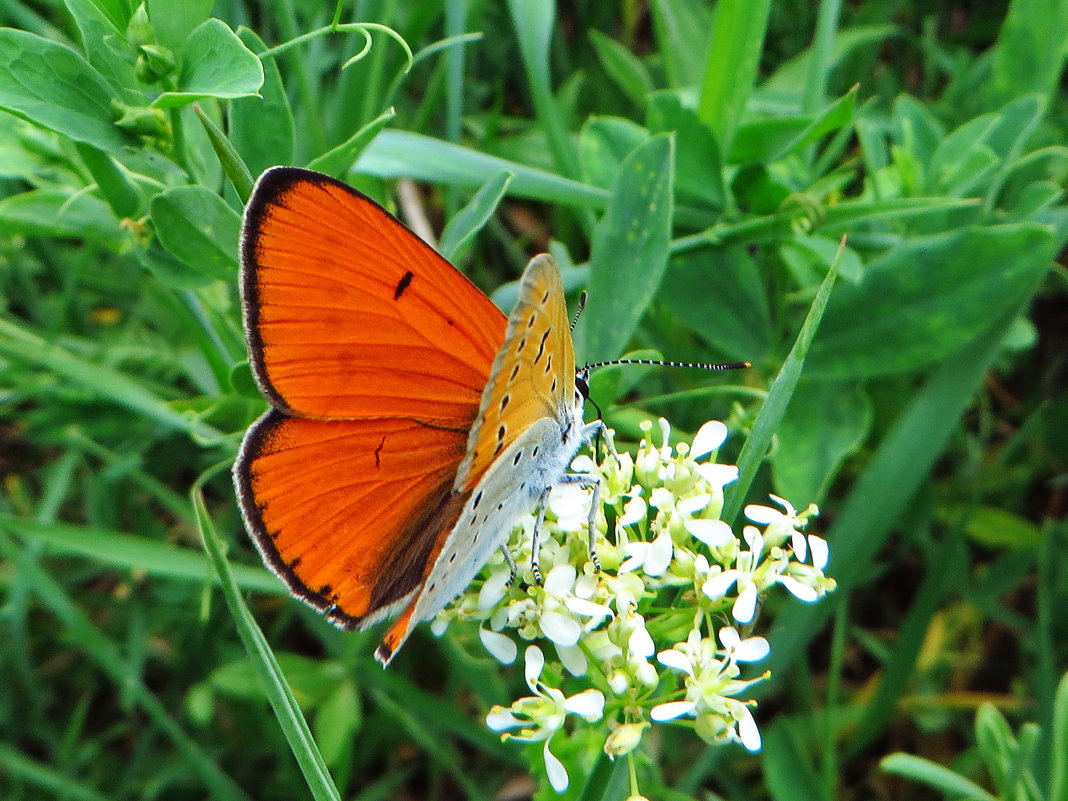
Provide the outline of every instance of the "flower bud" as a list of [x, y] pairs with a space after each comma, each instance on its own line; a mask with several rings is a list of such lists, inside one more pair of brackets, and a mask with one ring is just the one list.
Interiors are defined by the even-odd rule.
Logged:
[[651, 725], [647, 722], [643, 721], [636, 723], [624, 723], [611, 732], [604, 744], [604, 751], [611, 759], [628, 754], [634, 750], [640, 743], [644, 730]]

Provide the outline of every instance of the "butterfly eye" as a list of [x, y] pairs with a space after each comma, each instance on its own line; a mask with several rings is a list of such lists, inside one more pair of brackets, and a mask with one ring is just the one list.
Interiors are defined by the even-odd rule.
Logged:
[[577, 392], [584, 400], [589, 398], [589, 386], [585, 378], [581, 376], [576, 376], [575, 383], [576, 381], [576, 388]]

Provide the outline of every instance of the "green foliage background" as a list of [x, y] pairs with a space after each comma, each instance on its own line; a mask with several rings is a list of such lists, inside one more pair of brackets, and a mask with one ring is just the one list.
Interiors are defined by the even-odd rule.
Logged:
[[[563, 265], [568, 288], [588, 287], [591, 299], [575, 338], [582, 358], [594, 360], [642, 347], [676, 360], [749, 359], [755, 368], [727, 379], [685, 371], [604, 371], [593, 388], [610, 425], [634, 440], [639, 419], [661, 413], [686, 432], [717, 416], [749, 443], [753, 499], [774, 491], [800, 505], [819, 502], [840, 592], [819, 606], [771, 608], [774, 674], [762, 702], [763, 753], [707, 749], [687, 730], [668, 730], [648, 742], [634, 765], [649, 797], [842, 798], [942, 797], [1068, 798], [1068, 701], [1054, 702], [1065, 655], [1066, 280], [1060, 257], [1068, 234], [1065, 61], [1068, 50], [1068, 5], [1058, 1], [808, 3], [762, 0], [611, 2], [361, 2], [335, 11], [317, 3], [48, 1], [3, 4], [0, 13], [0, 182], [0, 673], [0, 793], [5, 799], [494, 797], [509, 780], [538, 767], [483, 727], [486, 707], [511, 700], [522, 679], [482, 656], [473, 632], [417, 636], [387, 673], [370, 660], [376, 633], [340, 634], [293, 601], [260, 566], [243, 533], [225, 473], [206, 478], [203, 507], [187, 497], [198, 475], [231, 459], [243, 428], [263, 407], [245, 363], [235, 281], [240, 207], [257, 172], [278, 163], [330, 171], [392, 206], [398, 179], [416, 181], [416, 197], [447, 253], [507, 308], [528, 255], [549, 248]], [[245, 618], [227, 611], [197, 532], [215, 527], [226, 545], [235, 586], [248, 598], [294, 695], [287, 697], [265, 647]], [[572, 796], [623, 798], [622, 765], [592, 760], [601, 743], [571, 744]], [[812, 344], [797, 336], [844, 234], [839, 276]], [[339, 20], [391, 25], [416, 52], [409, 72], [403, 47], [381, 30], [358, 62], [366, 39], [352, 28], [303, 36]], [[301, 730], [293, 698], [312, 723]]]

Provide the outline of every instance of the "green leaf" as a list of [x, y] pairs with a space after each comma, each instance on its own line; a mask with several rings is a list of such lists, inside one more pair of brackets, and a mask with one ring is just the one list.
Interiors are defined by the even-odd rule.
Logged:
[[667, 262], [671, 222], [673, 187], [673, 141], [669, 135], [657, 135], [641, 145], [623, 163], [613, 187], [608, 208], [594, 230], [591, 244], [589, 302], [580, 324], [577, 340], [582, 343], [582, 358], [591, 361], [615, 358], [623, 349], [657, 290]]
[[[157, 577], [202, 583], [218, 581], [203, 552], [178, 547], [145, 537], [95, 527], [56, 522], [49, 523], [0, 515], [0, 524], [24, 538], [47, 545], [50, 550], [89, 558], [102, 564], [120, 567], [137, 568]], [[274, 594], [285, 594], [285, 588], [275, 576], [261, 567], [235, 565], [233, 568], [235, 579], [243, 590]]]
[[591, 117], [584, 125], [579, 136], [579, 153], [582, 177], [588, 183], [598, 187], [610, 188], [618, 175], [623, 161], [637, 147], [649, 138], [648, 131], [629, 120], [616, 117]]
[[675, 92], [661, 91], [653, 94], [649, 99], [646, 123], [650, 133], [674, 132], [676, 145], [676, 172], [675, 181], [677, 190], [706, 202], [718, 209], [726, 205], [726, 192], [723, 181], [722, 161], [718, 146], [712, 132], [701, 121], [694, 110], [685, 107]]
[[994, 48], [990, 79], [985, 88], [991, 106], [1026, 93], [1036, 92], [1047, 98], [1055, 91], [1068, 54], [1068, 5], [1058, 0], [1013, 0], [1008, 6], [1008, 11]]
[[407, 177], [443, 184], [476, 189], [502, 171], [509, 171], [515, 174], [510, 190], [510, 195], [580, 207], [603, 208], [610, 194], [605, 189], [578, 182], [521, 164], [427, 136], [404, 131], [384, 130], [365, 149], [355, 167], [355, 171], [383, 178]]
[[461, 256], [475, 236], [489, 221], [506, 193], [514, 174], [510, 172], [502, 172], [490, 180], [479, 189], [468, 203], [446, 224], [439, 241], [439, 251], [447, 260], [454, 261]]
[[731, 359], [757, 362], [766, 356], [770, 347], [772, 332], [767, 296], [759, 268], [745, 248], [729, 247], [676, 255], [671, 260], [660, 290], [659, 299], [680, 321]]
[[307, 165], [309, 169], [317, 170], [332, 175], [343, 175], [352, 167], [353, 163], [363, 151], [395, 116], [395, 110], [390, 108], [370, 122], [363, 126], [345, 141], [314, 159]]
[[83, 143], [75, 143], [79, 156], [96, 182], [98, 190], [111, 209], [114, 216], [120, 219], [132, 218], [136, 216], [144, 203], [144, 195], [128, 175], [110, 155], [91, 145]]
[[712, 130], [723, 153], [731, 153], [736, 131], [749, 99], [759, 67], [770, 9], [770, 0], [722, 0], [716, 4], [710, 42], [707, 48], [697, 112], [700, 119]]
[[213, 0], [184, 0], [177, 2], [170, 0], [145, 0], [148, 16], [159, 43], [180, 55], [185, 51], [188, 42], [192, 42], [191, 33], [200, 25], [209, 19], [214, 4]]
[[177, 91], [163, 92], [152, 104], [157, 107], [170, 108], [189, 104], [204, 98], [232, 99], [256, 94], [264, 82], [264, 72], [259, 58], [247, 48], [232, 30], [220, 20], [211, 18], [199, 25], [189, 36], [182, 53], [182, 66], [179, 74]]
[[726, 488], [724, 505], [721, 518], [729, 523], [734, 521], [755, 478], [758, 469], [769, 449], [773, 435], [777, 430], [794, 393], [812, 344], [823, 318], [837, 278], [841, 255], [841, 249], [831, 264], [819, 288], [798, 334], [772, 385], [738, 457], [739, 479]]
[[905, 371], [941, 360], [986, 329], [991, 318], [1018, 304], [1033, 288], [1055, 254], [1058, 245], [1049, 228], [1031, 224], [969, 229], [909, 240], [869, 264], [862, 284], [842, 286], [828, 309], [823, 326], [810, 354], [808, 375], [826, 377], [864, 377]]
[[845, 127], [851, 122], [856, 98], [856, 89], [852, 89], [842, 97], [829, 104], [817, 114], [764, 119], [742, 124], [730, 152], [729, 162], [737, 164], [769, 163], [817, 141], [821, 137]]
[[105, 78], [72, 49], [27, 32], [13, 29], [0, 29], [0, 108], [38, 125], [80, 142], [88, 143], [108, 152], [118, 153], [128, 144], [127, 140], [113, 124], [115, 117], [112, 107], [113, 92]]
[[[761, 98], [772, 96], [779, 98], [789, 98], [788, 109], [799, 110], [801, 100], [807, 83], [813, 51], [810, 47], [778, 68], [760, 87], [756, 95]], [[899, 34], [899, 29], [891, 24], [878, 26], [863, 26], [841, 29], [836, 32], [832, 58], [829, 67], [834, 66], [855, 51], [877, 49], [886, 39]]]
[[1050, 783], [1050, 801], [1068, 801], [1068, 672], [1061, 676], [1056, 688], [1052, 717], [1052, 753], [1049, 759], [1052, 771]]
[[707, 33], [711, 28], [712, 13], [700, 0], [654, 0], [651, 4], [654, 34], [657, 41], [657, 50], [663, 60], [670, 88], [697, 87], [704, 69], [705, 52], [708, 46]]
[[0, 200], [0, 229], [9, 235], [25, 235], [83, 239], [117, 249], [126, 242], [127, 237], [108, 205], [96, 197], [86, 194], [72, 194], [63, 190], [37, 190], [13, 195]]
[[131, 103], [139, 102], [134, 66], [136, 55], [125, 34], [130, 15], [122, 2], [95, 2], [91, 0], [63, 0], [68, 11], [74, 19], [81, 37], [82, 47], [88, 61], [108, 82], [121, 99]]
[[589, 30], [588, 35], [603, 69], [622, 91], [639, 107], [644, 107], [646, 98], [654, 89], [653, 81], [644, 65], [631, 51], [618, 42], [596, 30]]
[[151, 213], [160, 242], [172, 254], [197, 271], [224, 281], [234, 281], [238, 260], [237, 248], [241, 223], [240, 216], [215, 193], [199, 185], [168, 189], [154, 197], [151, 203]]
[[[292, 164], [296, 136], [294, 119], [281, 77], [276, 59], [269, 59], [263, 63], [264, 79], [259, 96], [237, 98], [231, 101], [228, 130], [230, 141], [240, 154], [252, 175], [256, 176], [271, 166]], [[237, 33], [241, 41], [251, 52], [259, 54], [268, 48], [253, 31], [241, 27]]]
[[869, 432], [872, 420], [872, 406], [867, 394], [854, 382], [805, 380], [801, 378], [778, 428], [778, 445], [771, 457], [776, 493], [792, 502], [799, 508], [810, 502], [821, 502], [844, 459], [858, 450]]
[[[968, 514], [966, 528], [968, 535], [972, 540], [989, 548], [1017, 548], [1032, 549], [1038, 547], [1042, 536], [1040, 528], [1034, 523], [1010, 511], [988, 506], [979, 506]], [[942, 505], [938, 511], [938, 518], [947, 524], [957, 520], [963, 509], [954, 505]]]
[[978, 785], [961, 775], [947, 768], [923, 758], [901, 753], [894, 753], [880, 760], [880, 766], [883, 771], [910, 779], [934, 788], [950, 797], [970, 799], [968, 801], [998, 801], [995, 797]]
[[318, 744], [325, 762], [329, 765], [337, 765], [353, 749], [356, 737], [362, 724], [362, 708], [359, 694], [351, 680], [343, 680], [337, 684], [318, 707], [312, 726]]
[[240, 637], [280, 726], [299, 765], [313, 798], [317, 801], [340, 801], [340, 796], [305, 719], [280, 667], [265, 638], [244, 602], [230, 566], [224, 556], [212, 521], [204, 505], [198, 485], [192, 493], [198, 527], [208, 556], [219, 577], [223, 595], [233, 617]]

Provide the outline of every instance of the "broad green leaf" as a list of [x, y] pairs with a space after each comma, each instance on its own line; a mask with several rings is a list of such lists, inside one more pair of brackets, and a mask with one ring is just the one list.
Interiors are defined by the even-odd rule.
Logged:
[[[218, 582], [203, 551], [179, 547], [145, 537], [95, 527], [56, 522], [47, 523], [38, 521], [0, 516], [0, 524], [24, 538], [47, 545], [50, 550], [68, 554], [76, 554], [106, 565], [141, 569], [158, 578], [197, 582]], [[275, 576], [261, 567], [233, 565], [234, 577], [243, 590], [274, 594], [286, 594], [285, 587]]]
[[447, 260], [454, 261], [461, 256], [475, 236], [486, 224], [495, 212], [506, 193], [514, 174], [509, 172], [502, 172], [483, 185], [472, 198], [446, 225], [439, 240], [439, 251]]
[[202, 287], [212, 282], [213, 278], [200, 271], [196, 270], [164, 249], [157, 239], [154, 239], [147, 248], [140, 248], [134, 253], [139, 262], [151, 275], [162, 283], [173, 288], [187, 290]]
[[857, 451], [869, 432], [872, 418], [871, 403], [867, 395], [855, 382], [803, 380], [798, 385], [777, 431], [779, 442], [771, 457], [776, 493], [792, 502], [799, 508], [810, 502], [821, 502], [844, 459]]
[[[1039, 546], [1042, 535], [1040, 528], [1033, 522], [1007, 510], [988, 506], [980, 506], [968, 512], [966, 527], [967, 534], [973, 541], [989, 548], [1020, 548], [1031, 549]], [[959, 507], [951, 504], [940, 507], [938, 511], [939, 519], [948, 524], [957, 520], [963, 510]]]
[[[775, 71], [760, 87], [758, 94], [791, 98], [793, 110], [799, 110], [810, 67], [809, 63], [812, 56], [812, 48], [807, 48], [802, 53], [786, 62]], [[878, 48], [887, 38], [898, 35], [898, 27], [890, 25], [862, 26], [842, 29], [836, 32], [834, 47], [834, 55], [829, 66], [833, 66], [855, 50]]]
[[114, 214], [105, 202], [89, 194], [74, 194], [61, 190], [43, 189], [12, 195], [0, 200], [0, 230], [8, 235], [39, 236], [89, 240], [117, 250], [127, 239]]
[[156, 34], [159, 43], [168, 48], [177, 55], [181, 56], [185, 50], [187, 41], [192, 41], [191, 34], [197, 27], [209, 19], [214, 0], [184, 0], [177, 2], [170, 0], [145, 0], [148, 17]]
[[883, 758], [880, 762], [880, 766], [883, 771], [932, 787], [950, 797], [965, 798], [971, 801], [998, 801], [995, 797], [981, 787], [960, 774], [929, 760], [903, 753], [895, 753]]
[[710, 40], [707, 50], [697, 110], [698, 116], [714, 134], [722, 153], [731, 153], [737, 129], [742, 118], [758, 72], [770, 9], [770, 0], [722, 0], [716, 4]]
[[1009, 5], [993, 53], [990, 81], [984, 86], [989, 106], [1032, 92], [1047, 96], [1054, 92], [1068, 56], [1068, 5], [1058, 0], [1013, 0]]
[[650, 133], [674, 132], [676, 152], [676, 187], [678, 191], [707, 202], [718, 209], [726, 205], [726, 193], [723, 182], [722, 161], [717, 143], [712, 133], [700, 120], [694, 110], [683, 105], [677, 92], [661, 91], [653, 94], [649, 99], [646, 123]]
[[639, 107], [644, 107], [646, 98], [654, 89], [652, 78], [644, 65], [632, 51], [613, 39], [596, 30], [589, 30], [588, 35], [603, 69], [622, 91]]
[[657, 290], [667, 262], [670, 235], [673, 189], [673, 141], [669, 135], [657, 135], [641, 145], [623, 162], [611, 192], [611, 200], [605, 214], [595, 227], [591, 244], [589, 302], [580, 324], [583, 360], [594, 361], [615, 358], [623, 349]]
[[348, 139], [309, 162], [308, 168], [337, 176], [343, 175], [352, 167], [353, 163], [363, 151], [395, 116], [395, 111], [391, 108], [358, 130]]
[[584, 125], [579, 136], [579, 154], [583, 180], [592, 185], [607, 188], [611, 187], [619, 172], [621, 163], [638, 146], [649, 138], [649, 132], [635, 123], [619, 117], [591, 117]]
[[557, 172], [572, 179], [578, 175], [578, 161], [570, 135], [553, 93], [549, 68], [550, 62], [549, 51], [552, 35], [555, 29], [555, 4], [536, 0], [508, 0], [508, 6], [518, 41], [531, 96], [539, 123], [544, 131], [557, 168]]
[[96, 182], [98, 190], [110, 207], [114, 215], [121, 220], [135, 217], [144, 202], [144, 196], [137, 185], [132, 181], [127, 172], [120, 167], [110, 155], [91, 145], [83, 143], [75, 143], [79, 156]]
[[992, 149], [1002, 161], [1011, 161], [1017, 158], [1025, 148], [1032, 135], [1044, 119], [1048, 105], [1047, 99], [1043, 95], [1029, 94], [1012, 100], [999, 110], [996, 121], [984, 138], [984, 143]]
[[901, 95], [895, 100], [892, 115], [892, 123], [894, 138], [898, 145], [912, 155], [919, 164], [927, 164], [933, 157], [940, 143], [945, 138], [946, 132], [944, 127], [931, 112], [930, 108], [910, 95]]
[[1048, 266], [1058, 246], [1049, 228], [1031, 224], [969, 229], [909, 240], [870, 263], [861, 285], [842, 285], [832, 302], [809, 356], [809, 375], [825, 377], [863, 377], [906, 371], [939, 361], [988, 328], [990, 319], [1019, 304]]
[[38, 125], [78, 141], [88, 143], [108, 152], [119, 153], [129, 142], [114, 125], [115, 115], [112, 106], [113, 92], [105, 78], [72, 49], [27, 32], [13, 29], [0, 29], [0, 108]]
[[[783, 241], [779, 249], [780, 256], [792, 274], [796, 287], [810, 287], [818, 284], [826, 272], [827, 267], [837, 252], [840, 243], [828, 237], [817, 234], [801, 235]], [[858, 252], [848, 247], [848, 242], [842, 253], [840, 271], [842, 279], [854, 284], [862, 281], [864, 270], [863, 262]]]
[[510, 195], [580, 207], [603, 208], [610, 196], [606, 190], [576, 181], [434, 138], [406, 131], [384, 130], [364, 150], [354, 169], [358, 172], [385, 178], [409, 177], [432, 182], [476, 189], [502, 171], [512, 171], [516, 176], [510, 186]]
[[202, 23], [189, 35], [182, 53], [182, 66], [178, 78], [178, 90], [161, 94], [152, 104], [157, 107], [168, 108], [189, 104], [203, 98], [232, 99], [256, 94], [263, 84], [264, 72], [259, 58], [247, 48], [230, 28], [220, 20], [212, 18]]
[[355, 738], [362, 724], [362, 706], [359, 694], [351, 678], [339, 682], [321, 702], [312, 723], [312, 728], [324, 760], [328, 765], [337, 766], [354, 748]]
[[[228, 133], [231, 142], [237, 150], [253, 176], [258, 175], [270, 166], [292, 164], [296, 136], [294, 120], [276, 59], [269, 59], [263, 63], [264, 80], [258, 96], [244, 97], [231, 100]], [[239, 28], [238, 35], [243, 44], [252, 52], [258, 54], [267, 49], [258, 36], [248, 28]]]
[[771, 162], [812, 143], [824, 136], [845, 127], [851, 122], [857, 91], [852, 88], [847, 94], [829, 104], [817, 114], [765, 119], [742, 124], [730, 152], [729, 162], [737, 164], [748, 164], [756, 162]]
[[68, 11], [74, 19], [79, 31], [83, 50], [88, 61], [109, 83], [114, 91], [127, 103], [139, 103], [134, 67], [136, 52], [129, 44], [125, 32], [130, 15], [121, 2], [95, 2], [91, 0], [63, 0]]
[[169, 189], [157, 195], [151, 202], [151, 212], [157, 235], [161, 243], [169, 252], [194, 269], [212, 277], [226, 281], [235, 280], [238, 258], [237, 249], [240, 227], [240, 216], [216, 194], [201, 186], [189, 186]]
[[672, 257], [660, 289], [659, 299], [679, 320], [730, 359], [760, 362], [768, 353], [772, 333], [767, 296], [759, 268], [745, 248], [729, 247], [720, 249], [707, 249]]
[[663, 60], [670, 88], [696, 87], [699, 83], [704, 70], [705, 52], [708, 46], [708, 33], [711, 29], [711, 11], [699, 0], [654, 0], [651, 4], [653, 27], [658, 52]]

